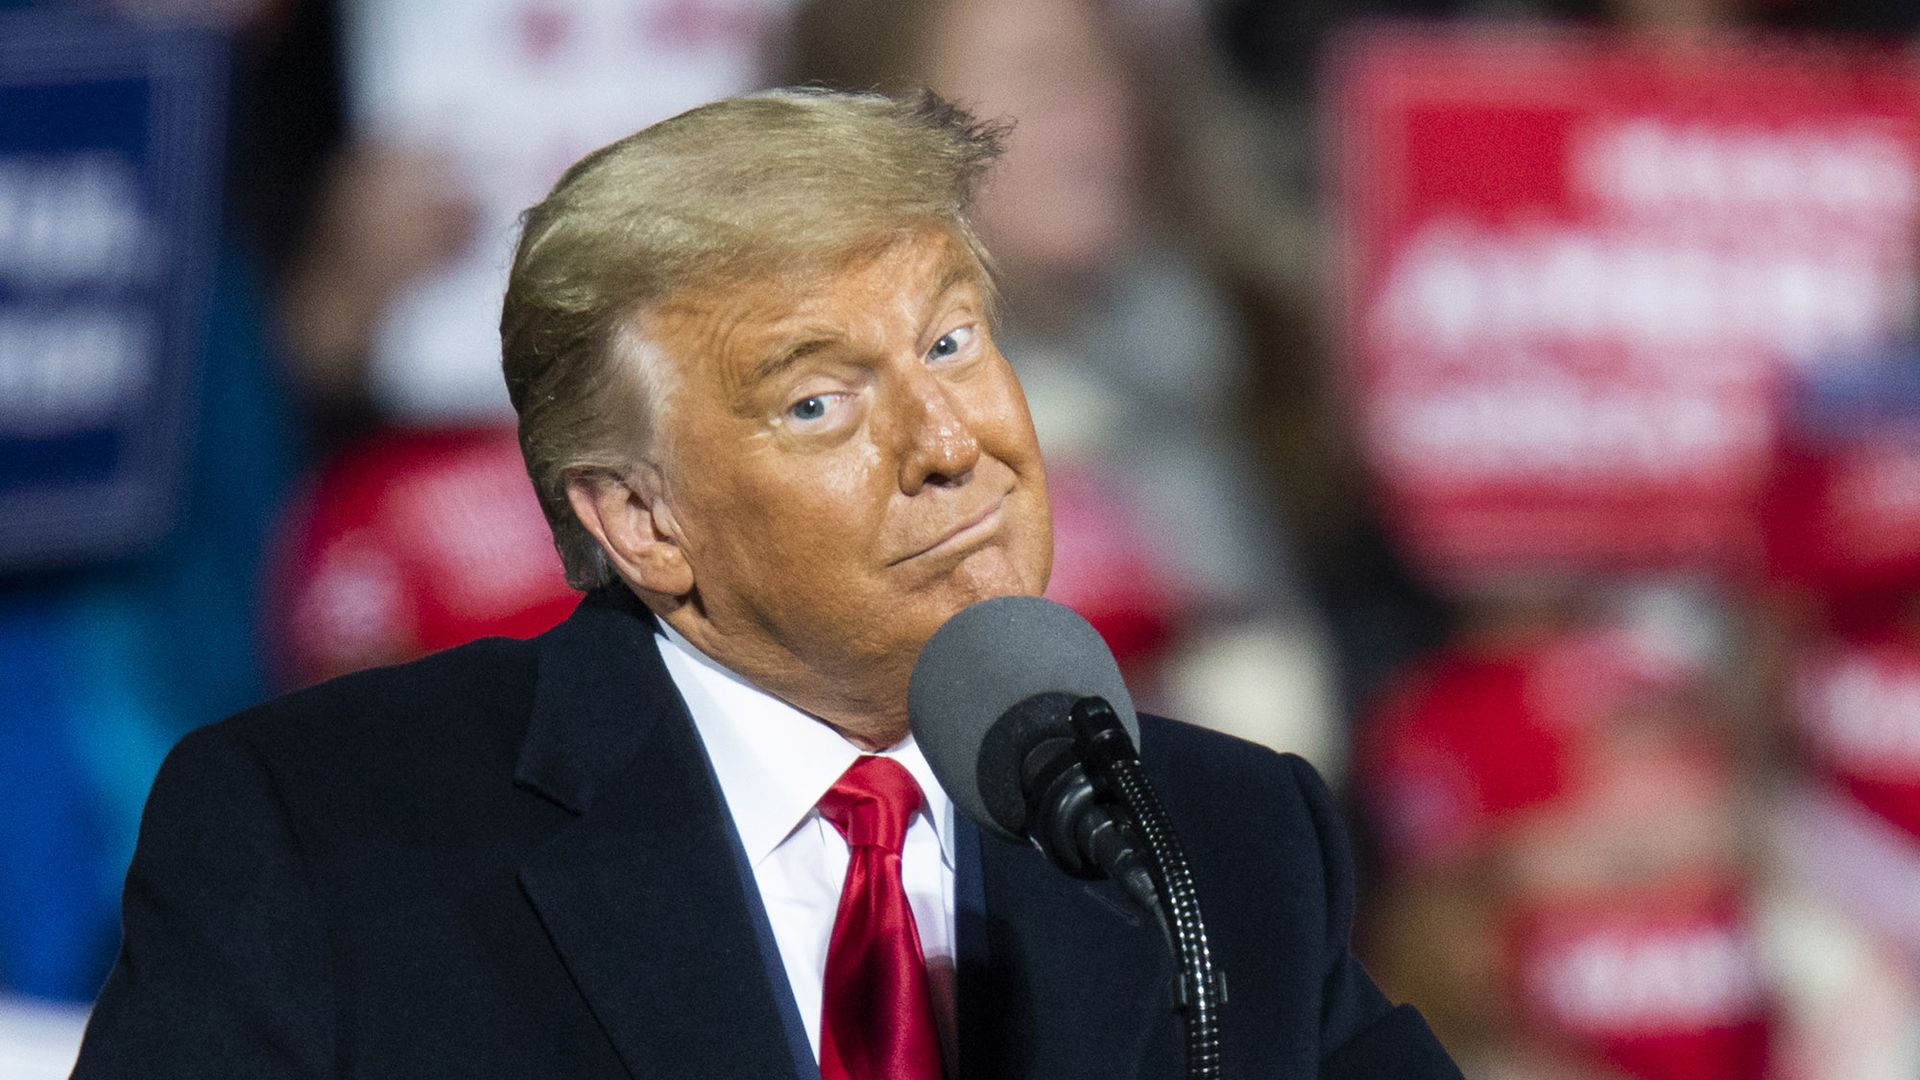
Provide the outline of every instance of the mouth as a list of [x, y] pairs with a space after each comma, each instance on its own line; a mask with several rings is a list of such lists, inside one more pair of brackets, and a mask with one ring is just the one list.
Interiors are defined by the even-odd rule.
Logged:
[[926, 546], [893, 560], [889, 565], [898, 565], [928, 556], [951, 553], [965, 550], [992, 535], [998, 529], [1009, 492], [994, 499], [978, 513]]

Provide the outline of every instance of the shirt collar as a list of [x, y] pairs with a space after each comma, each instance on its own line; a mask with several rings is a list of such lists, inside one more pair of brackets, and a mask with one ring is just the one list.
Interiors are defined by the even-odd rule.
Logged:
[[[666, 667], [686, 703], [707, 752], [750, 864], [756, 866], [804, 822], [836, 780], [864, 753], [826, 723], [764, 691], [717, 663], [662, 621], [656, 641]], [[917, 780], [925, 799], [925, 810], [949, 869], [953, 866], [952, 805], [910, 733], [901, 742], [878, 753], [896, 759]]]

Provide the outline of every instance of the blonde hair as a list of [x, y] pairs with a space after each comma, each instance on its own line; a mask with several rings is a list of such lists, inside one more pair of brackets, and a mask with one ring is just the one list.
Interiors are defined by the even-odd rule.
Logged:
[[521, 449], [571, 586], [584, 590], [611, 583], [615, 575], [602, 551], [571, 510], [566, 488], [572, 477], [596, 471], [620, 476], [645, 452], [670, 385], [643, 337], [646, 307], [676, 292], [774, 275], [821, 275], [930, 226], [949, 228], [967, 244], [984, 269], [989, 264], [968, 216], [978, 182], [1003, 145], [1005, 125], [985, 124], [927, 91], [908, 97], [785, 88], [727, 99], [667, 119], [590, 154], [569, 169], [544, 200], [526, 212], [502, 307], [503, 374], [518, 418]]

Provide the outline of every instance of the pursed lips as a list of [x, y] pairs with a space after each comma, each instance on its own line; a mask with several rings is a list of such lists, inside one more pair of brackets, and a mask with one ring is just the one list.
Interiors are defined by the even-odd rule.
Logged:
[[926, 555], [933, 554], [951, 546], [961, 545], [988, 534], [997, 526], [1002, 509], [1011, 491], [1001, 494], [985, 506], [981, 511], [942, 535], [931, 543], [893, 561], [888, 565], [898, 565]]

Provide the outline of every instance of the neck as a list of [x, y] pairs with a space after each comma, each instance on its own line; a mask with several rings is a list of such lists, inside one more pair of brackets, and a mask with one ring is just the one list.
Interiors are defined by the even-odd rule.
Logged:
[[880, 751], [896, 745], [906, 737], [908, 729], [903, 717], [897, 722], [877, 719], [855, 718], [851, 725], [845, 719], [840, 722], [824, 717], [819, 717], [851, 744], [865, 751]]
[[687, 617], [686, 608], [671, 612], [657, 612], [662, 621], [694, 649], [745, 682], [785, 702], [828, 725], [851, 744], [865, 751], [883, 750], [900, 742], [908, 733], [905, 677], [885, 681], [898, 684], [892, 692], [853, 693], [852, 688], [875, 682], [872, 671], [865, 672], [868, 678], [823, 676], [784, 651], [735, 647], [736, 643], [712, 632], [711, 625], [700, 619]]

